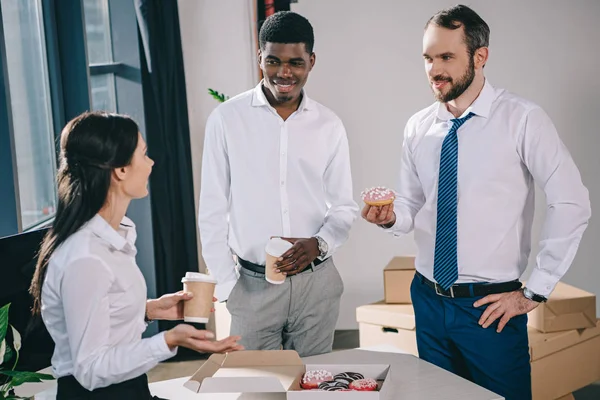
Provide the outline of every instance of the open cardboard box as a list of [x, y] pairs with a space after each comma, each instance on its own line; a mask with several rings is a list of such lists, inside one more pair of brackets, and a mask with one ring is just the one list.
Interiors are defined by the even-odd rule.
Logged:
[[[199, 394], [199, 399], [229, 400], [256, 400], [260, 399], [271, 400], [295, 399], [310, 400], [336, 399], [375, 400], [388, 396], [386, 382], [389, 372], [390, 366], [381, 364], [365, 365], [304, 365], [297, 352], [290, 350], [265, 350], [261, 351], [243, 351], [226, 354], [213, 354], [183, 386]], [[379, 390], [371, 392], [333, 392], [302, 390], [300, 386], [300, 379], [306, 370], [325, 369], [335, 374], [342, 372], [357, 372], [362, 374], [366, 377], [376, 379], [379, 384]]]

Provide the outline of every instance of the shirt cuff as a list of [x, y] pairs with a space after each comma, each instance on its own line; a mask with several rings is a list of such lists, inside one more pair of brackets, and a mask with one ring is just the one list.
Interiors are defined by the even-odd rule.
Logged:
[[383, 230], [386, 232], [391, 233], [395, 236], [398, 237], [403, 235], [404, 234], [404, 230], [402, 226], [402, 225], [404, 221], [401, 216], [397, 212], [396, 215], [396, 220], [393, 226], [389, 228], [384, 228], [383, 226], [379, 225], [378, 226]]
[[219, 302], [227, 301], [233, 288], [237, 282], [237, 280], [232, 280], [222, 283], [218, 283], [215, 288], [215, 296]]
[[551, 275], [547, 272], [535, 267], [526, 283], [526, 287], [534, 293], [548, 298], [554, 289], [560, 279], [560, 278]]
[[165, 331], [155, 335], [147, 339], [150, 341], [150, 345], [152, 353], [155, 359], [159, 362], [169, 359], [177, 354], [178, 347], [175, 347], [172, 351], [168, 346], [165, 339]]

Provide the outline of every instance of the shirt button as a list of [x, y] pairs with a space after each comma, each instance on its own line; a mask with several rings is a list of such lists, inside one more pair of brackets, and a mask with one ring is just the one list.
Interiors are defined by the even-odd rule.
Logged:
[[287, 214], [288, 212], [287, 208], [286, 210], [285, 208], [283, 211], [284, 214]]
[[285, 181], [281, 181], [281, 186], [284, 186], [285, 185]]

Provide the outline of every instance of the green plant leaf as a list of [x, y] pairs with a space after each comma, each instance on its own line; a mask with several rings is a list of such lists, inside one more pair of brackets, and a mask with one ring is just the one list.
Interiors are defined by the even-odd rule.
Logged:
[[5, 370], [0, 370], [0, 375], [4, 375], [12, 377], [20, 377], [24, 376], [31, 377], [35, 377], [39, 379], [48, 380], [53, 380], [55, 379], [52, 375], [48, 374], [41, 373], [35, 372], [21, 371]]
[[10, 346], [7, 345], [6, 348], [6, 353], [5, 351], [4, 358], [1, 360], [3, 364], [9, 361], [13, 358], [14, 354]]
[[3, 339], [0, 344], [0, 363], [1, 365], [4, 361], [4, 357], [6, 352], [7, 345], [6, 347], [6, 341]]
[[209, 87], [208, 92], [214, 99], [215, 99], [220, 102], [224, 102], [229, 99], [229, 96], [226, 96], [226, 95], [214, 90], [210, 88]]
[[10, 384], [12, 386], [18, 386], [24, 383], [38, 383], [43, 381], [41, 380], [54, 380], [55, 378], [51, 375], [32, 372], [20, 371], [0, 371], [0, 375], [4, 375], [12, 377]]
[[8, 320], [10, 303], [8, 303], [0, 309], [0, 341], [4, 339], [6, 335], [6, 333], [8, 326]]

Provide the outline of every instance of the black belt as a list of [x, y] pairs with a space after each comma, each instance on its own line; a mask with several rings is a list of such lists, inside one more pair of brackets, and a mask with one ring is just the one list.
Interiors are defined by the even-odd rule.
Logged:
[[484, 296], [492, 294], [511, 292], [520, 289], [523, 284], [517, 280], [507, 282], [497, 283], [478, 283], [456, 284], [445, 290], [437, 283], [429, 280], [417, 271], [416, 276], [424, 283], [431, 288], [435, 290], [436, 294], [444, 297], [459, 298]]
[[[250, 262], [238, 257], [238, 261], [240, 265], [244, 268], [257, 273], [265, 274], [265, 266], [257, 264]], [[312, 271], [314, 267], [319, 265], [328, 260], [329, 259], [322, 260], [316, 259], [303, 270], [297, 273], [299, 274], [308, 271]]]

